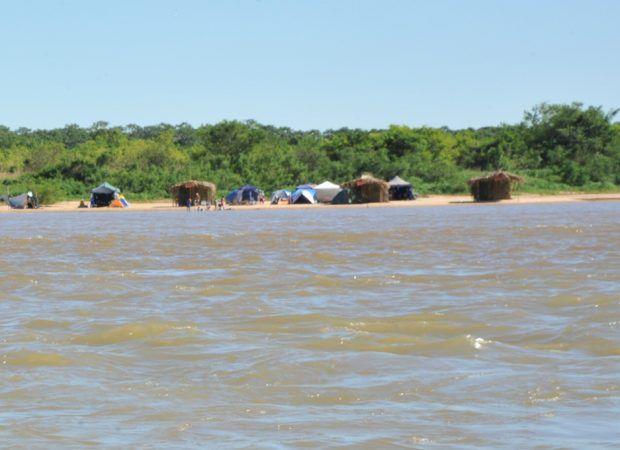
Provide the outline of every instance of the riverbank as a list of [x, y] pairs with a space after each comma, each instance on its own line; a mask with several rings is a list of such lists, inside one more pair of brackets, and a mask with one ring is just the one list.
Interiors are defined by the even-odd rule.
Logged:
[[[525, 204], [534, 203], [565, 203], [589, 201], [620, 201], [620, 193], [606, 193], [602, 194], [570, 194], [548, 195], [524, 194], [516, 196], [513, 199], [487, 203], [476, 203], [467, 195], [433, 195], [421, 197], [413, 201], [401, 201], [385, 203], [378, 203], [347, 205], [318, 204], [314, 205], [291, 205], [287, 204], [275, 205], [268, 204], [258, 205], [235, 205], [230, 208], [234, 210], [270, 210], [328, 208], [376, 208], [442, 206], [467, 205], [472, 206]], [[127, 209], [108, 208], [84, 209], [77, 208], [79, 201], [65, 201], [43, 206], [37, 210], [13, 210], [4, 205], [0, 206], [0, 213], [21, 213], [62, 212], [77, 211], [82, 213], [108, 211], [121, 211], [125, 212], [138, 211], [175, 211], [182, 209], [173, 205], [170, 200], [159, 200], [155, 201], [131, 203], [131, 207]]]

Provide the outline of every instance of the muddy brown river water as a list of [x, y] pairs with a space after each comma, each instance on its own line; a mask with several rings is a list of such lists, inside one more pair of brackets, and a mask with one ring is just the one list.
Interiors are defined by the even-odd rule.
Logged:
[[569, 204], [494, 205], [411, 208], [334, 209], [200, 213], [162, 212], [5, 214], [0, 218], [0, 445], [19, 448], [206, 448], [468, 448], [612, 448], [620, 442], [620, 202], [585, 202]]

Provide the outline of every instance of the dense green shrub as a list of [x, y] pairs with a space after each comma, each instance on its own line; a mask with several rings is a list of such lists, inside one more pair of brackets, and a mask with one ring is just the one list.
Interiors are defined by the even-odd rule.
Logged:
[[266, 191], [329, 179], [336, 182], [348, 181], [366, 171], [384, 179], [397, 175], [410, 179], [421, 193], [467, 193], [467, 179], [485, 172], [502, 168], [524, 175], [527, 181], [522, 190], [531, 192], [616, 189], [620, 183], [620, 124], [612, 122], [617, 111], [606, 113], [599, 108], [574, 103], [569, 105], [540, 105], [527, 112], [522, 123], [463, 130], [395, 125], [383, 130], [342, 129], [324, 131], [301, 131], [262, 125], [255, 122], [226, 121], [194, 128], [187, 124], [173, 125], [110, 127], [104, 122], [98, 122], [88, 129], [74, 125], [52, 130], [12, 130], [0, 126], [0, 181], [12, 194], [35, 189], [44, 203], [66, 198], [87, 198], [91, 188], [106, 180], [119, 187], [131, 198], [146, 199], [167, 197], [170, 184], [189, 178], [209, 180], [216, 183], [220, 194], [246, 183], [254, 183]]

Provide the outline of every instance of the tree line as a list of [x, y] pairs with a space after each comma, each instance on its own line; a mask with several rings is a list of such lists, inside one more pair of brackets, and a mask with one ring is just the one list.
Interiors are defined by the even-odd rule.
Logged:
[[613, 122], [618, 110], [605, 112], [602, 108], [573, 103], [569, 104], [541, 104], [526, 112], [521, 123], [456, 130], [439, 128], [393, 125], [386, 129], [350, 129], [302, 131], [260, 124], [254, 121], [227, 121], [194, 127], [189, 124], [111, 127], [107, 122], [98, 122], [89, 127], [72, 125], [50, 130], [11, 129], [0, 126], [0, 177], [4, 192], [18, 193], [27, 190], [37, 191], [44, 202], [88, 196], [91, 189], [105, 180], [121, 188], [131, 199], [167, 198], [169, 186], [184, 179], [208, 180], [216, 183], [221, 193], [244, 184], [254, 184], [267, 192], [310, 182], [321, 182], [327, 179], [337, 182], [348, 181], [366, 172], [385, 179], [398, 175], [412, 182], [417, 191], [424, 193], [465, 193], [467, 178], [498, 169], [510, 170], [526, 177], [524, 189], [534, 192], [573, 190], [616, 190], [620, 185], [620, 123]]

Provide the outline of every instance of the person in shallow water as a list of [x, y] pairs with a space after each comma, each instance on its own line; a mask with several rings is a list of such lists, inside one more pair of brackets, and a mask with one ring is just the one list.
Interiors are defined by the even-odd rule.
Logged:
[[191, 211], [191, 199], [188, 195], [186, 202], [186, 211], [189, 212]]

